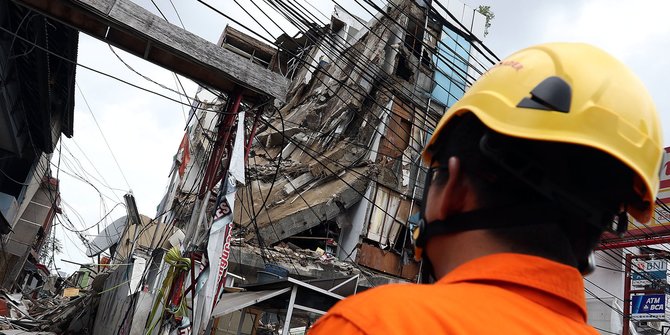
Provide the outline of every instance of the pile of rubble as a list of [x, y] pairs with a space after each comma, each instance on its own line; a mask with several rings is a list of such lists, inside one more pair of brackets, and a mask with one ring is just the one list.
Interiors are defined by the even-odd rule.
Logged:
[[97, 304], [98, 295], [94, 292], [80, 292], [66, 289], [63, 294], [58, 294], [51, 296], [42, 296], [34, 299], [31, 295], [21, 293], [9, 294], [4, 291], [0, 291], [0, 334], [64, 334], [89, 334], [90, 324], [95, 308], [90, 308]]

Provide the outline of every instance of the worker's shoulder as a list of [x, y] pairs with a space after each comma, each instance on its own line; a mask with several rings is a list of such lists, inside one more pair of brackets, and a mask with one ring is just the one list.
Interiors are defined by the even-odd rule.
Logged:
[[433, 290], [432, 285], [414, 284], [407, 283], [405, 284], [389, 284], [376, 287], [367, 290], [350, 297], [341, 302], [342, 304], [351, 305], [365, 304], [369, 302], [373, 302], [377, 301], [391, 303], [398, 301], [402, 301], [395, 298], [410, 299], [425, 294]]
[[[439, 329], [443, 332], [459, 322], [463, 315], [476, 308], [482, 302], [481, 296], [495, 294], [487, 291], [497, 288], [488, 288], [484, 285], [468, 283], [426, 285], [420, 284], [393, 284], [377, 287], [347, 298], [335, 305], [328, 313], [332, 317], [346, 320], [358, 328], [366, 330], [366, 334], [401, 334], [414, 333], [418, 329]], [[421, 315], [425, 317], [408, 320], [406, 315]]]
[[456, 310], [460, 310], [464, 303], [475, 295], [483, 294], [483, 290], [488, 290], [480, 285], [464, 283], [457, 284], [441, 284], [435, 285], [413, 284], [390, 284], [377, 287], [347, 298], [336, 305], [331, 312], [347, 317], [354, 315], [361, 316], [365, 315], [368, 320], [374, 319], [374, 315], [402, 314], [411, 311], [434, 309], [448, 312], [450, 305]]

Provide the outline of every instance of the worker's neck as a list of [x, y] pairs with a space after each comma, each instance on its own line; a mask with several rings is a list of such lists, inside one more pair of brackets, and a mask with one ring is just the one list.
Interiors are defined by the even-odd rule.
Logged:
[[499, 253], [512, 252], [512, 250], [495, 239], [491, 237], [488, 233], [482, 230], [474, 230], [441, 236], [437, 236], [431, 239], [426, 247], [427, 255], [431, 261], [437, 281], [459, 266], [470, 261], [481, 257]]

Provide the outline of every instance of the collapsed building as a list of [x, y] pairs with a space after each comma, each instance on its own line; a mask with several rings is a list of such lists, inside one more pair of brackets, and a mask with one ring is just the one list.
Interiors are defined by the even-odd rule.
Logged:
[[[352, 262], [393, 278], [416, 280], [418, 264], [412, 260], [409, 223], [417, 221], [422, 191], [420, 152], [436, 121], [450, 104], [462, 96], [469, 78], [483, 70], [474, 66], [468, 40], [453, 24], [438, 22], [425, 15], [425, 9], [411, 2], [391, 6], [368, 23], [337, 6], [329, 25], [311, 30], [297, 37], [280, 36], [276, 42], [279, 50], [230, 27], [226, 28], [220, 40], [221, 45], [292, 79], [286, 103], [276, 112], [266, 107], [260, 121], [253, 125], [254, 114], [244, 120], [248, 135], [254, 133], [247, 149], [247, 185], [237, 191], [235, 218], [237, 236], [262, 249], [282, 242], [294, 249], [321, 249], [341, 260]], [[167, 193], [158, 210], [164, 222], [171, 222], [186, 230], [193, 227], [193, 203], [208, 157], [208, 149], [214, 145], [218, 112], [226, 103], [226, 98], [201, 88], [193, 103], [188, 129], [175, 160]], [[474, 11], [462, 18], [469, 25], [483, 29], [483, 18]], [[244, 267], [248, 262], [233, 263], [232, 267]], [[291, 264], [283, 264], [291, 271], [296, 271]], [[211, 213], [214, 206], [213, 196], [209, 204]]]
[[[219, 46], [232, 51], [261, 67], [282, 75], [291, 81], [285, 101], [243, 102], [233, 93], [220, 93], [201, 87], [192, 101], [187, 130], [176, 154], [165, 197], [158, 207], [156, 220], [184, 232], [183, 244], [196, 269], [190, 276], [200, 278], [219, 266], [221, 285], [225, 292], [236, 292], [240, 284], [252, 292], [269, 280], [283, 281], [286, 277], [307, 281], [332, 279], [347, 282], [355, 277], [355, 289], [347, 293], [385, 283], [418, 280], [420, 264], [414, 260], [410, 233], [417, 222], [421, 204], [423, 171], [420, 153], [437, 121], [448, 107], [460, 98], [471, 81], [483, 72], [490, 63], [473, 43], [483, 36], [485, 17], [454, 1], [450, 8], [433, 8], [406, 1], [391, 3], [368, 22], [337, 6], [327, 25], [315, 25], [295, 36], [281, 35], [271, 46], [229, 26], [219, 39]], [[194, 333], [209, 327], [227, 333], [221, 324], [245, 324], [245, 315], [256, 315], [254, 328], [258, 326], [259, 309], [238, 308], [236, 317], [222, 321], [221, 310], [236, 310], [219, 306], [217, 312], [202, 314], [214, 318], [213, 325], [206, 320], [191, 320]], [[222, 259], [206, 259], [213, 240], [218, 211], [232, 214], [230, 238], [217, 241], [224, 245]], [[222, 164], [214, 179], [210, 170], [213, 161]], [[160, 276], [148, 283], [149, 291], [161, 283]], [[313, 313], [299, 324], [306, 326], [315, 318]], [[248, 292], [250, 299], [262, 300], [258, 293]], [[291, 284], [276, 287], [286, 294]], [[329, 306], [309, 309], [316, 314]], [[227, 118], [231, 110], [235, 111], [236, 120]], [[217, 145], [225, 149], [217, 158]], [[242, 294], [234, 302], [245, 300]], [[457, 19], [452, 13], [463, 13]]]
[[423, 170], [419, 154], [444, 110], [462, 95], [467, 85], [491, 63], [475, 44], [483, 36], [484, 17], [454, 0], [448, 8], [428, 6], [422, 2], [392, 1], [367, 22], [336, 5], [328, 23], [310, 25], [295, 37], [285, 33], [270, 45], [228, 25], [217, 44], [238, 62], [243, 62], [271, 80], [288, 83], [288, 93], [284, 98], [250, 92], [250, 88], [233, 85], [229, 91], [221, 92], [202, 86], [192, 99], [187, 128], [174, 159], [167, 190], [154, 219], [141, 216], [129, 201], [127, 216], [116, 221], [90, 243], [89, 255], [109, 255], [106, 262], [92, 266], [94, 278], [68, 306], [95, 305], [98, 313], [77, 314], [78, 323], [66, 325], [71, 332], [94, 328], [97, 334], [154, 334], [166, 329], [190, 329], [199, 335], [209, 330], [218, 333], [287, 333], [294, 328], [305, 329], [339, 299], [375, 285], [418, 280], [420, 264], [415, 261], [410, 236], [422, 204]]
[[[337, 259], [350, 262], [365, 273], [369, 285], [400, 280], [416, 281], [419, 265], [413, 259], [410, 231], [418, 220], [422, 191], [420, 152], [437, 120], [448, 106], [463, 94], [467, 78], [479, 69], [472, 68], [467, 41], [448, 27], [425, 16], [425, 9], [413, 3], [392, 4], [368, 23], [336, 6], [325, 33], [303, 35], [292, 51], [288, 46], [283, 52], [302, 55], [301, 65], [296, 69], [285, 105], [260, 125], [249, 154], [247, 186], [237, 191], [235, 222], [244, 232], [245, 241], [263, 248], [279, 243], [302, 249], [320, 249]], [[437, 51], [450, 58], [450, 65], [442, 57], [432, 56]], [[295, 266], [283, 263], [290, 273]], [[448, 48], [438, 41], [451, 41]], [[436, 66], [441, 66], [448, 71], [435, 71]], [[278, 45], [287, 37], [281, 36]]]

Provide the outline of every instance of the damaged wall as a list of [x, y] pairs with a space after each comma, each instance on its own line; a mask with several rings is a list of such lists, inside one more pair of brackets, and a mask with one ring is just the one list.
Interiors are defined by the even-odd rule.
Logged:
[[[237, 192], [235, 220], [247, 242], [264, 247], [283, 241], [293, 241], [297, 238], [318, 240], [335, 239], [336, 256], [371, 269], [414, 281], [419, 268], [413, 260], [409, 219], [418, 213], [420, 206], [414, 199], [420, 198], [422, 174], [420, 152], [430, 135], [426, 130], [432, 128], [441, 108], [425, 107], [434, 85], [431, 58], [423, 50], [423, 42], [430, 39], [422, 23], [426, 19], [421, 8], [409, 1], [387, 7], [366, 25], [336, 8], [331, 21], [330, 32], [305, 50], [309, 53], [304, 66], [298, 70], [283, 108], [265, 119], [266, 123], [255, 138], [248, 169], [250, 183]], [[337, 54], [330, 46], [339, 44], [341, 48]], [[316, 243], [300, 244], [311, 249]]]
[[[313, 58], [323, 60], [313, 70], [306, 66], [299, 72], [305, 80], [296, 79], [291, 87], [287, 105], [280, 110], [281, 116], [272, 118], [266, 129], [258, 134], [249, 167], [252, 178], [251, 186], [240, 190], [237, 197], [240, 207], [250, 207], [247, 212], [236, 213], [236, 221], [243, 227], [257, 226], [264, 243], [271, 244], [305, 231], [327, 221], [335, 219], [361, 200], [370, 182], [383, 177], [393, 181], [388, 185], [394, 188], [402, 184], [402, 164], [395, 164], [407, 147], [411, 130], [410, 113], [400, 107], [393, 107], [393, 80], [387, 79], [395, 74], [395, 68], [399, 61], [398, 46], [407, 18], [400, 10], [390, 10], [391, 18], [377, 17], [367, 30], [359, 26], [346, 26], [354, 21], [341, 15], [334, 18], [339, 38], [348, 37], [353, 43], [335, 58], [323, 51], [338, 37], [323, 36], [320, 47], [312, 49]], [[370, 149], [384, 123], [392, 124], [379, 156]], [[249, 241], [255, 238], [254, 228], [250, 228]], [[273, 175], [280, 163], [278, 176]], [[362, 58], [370, 60], [361, 65]]]

